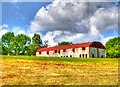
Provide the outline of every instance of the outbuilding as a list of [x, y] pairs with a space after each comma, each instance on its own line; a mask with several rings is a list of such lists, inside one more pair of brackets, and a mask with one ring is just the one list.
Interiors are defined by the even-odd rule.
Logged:
[[106, 49], [104, 45], [100, 42], [99, 42], [93, 41], [95, 42], [89, 42], [74, 44], [68, 45], [58, 46], [43, 48], [38, 49], [36, 53], [36, 56], [46, 56], [50, 57], [48, 56], [53, 57], [73, 57], [88, 58], [106, 58]]

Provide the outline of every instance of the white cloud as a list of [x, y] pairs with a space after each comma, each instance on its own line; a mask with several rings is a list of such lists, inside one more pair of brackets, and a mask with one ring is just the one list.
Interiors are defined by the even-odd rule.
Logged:
[[9, 31], [5, 29], [1, 29], [3, 30], [0, 30], [0, 39], [2, 36], [3, 35]]
[[68, 31], [60, 31], [58, 30], [47, 32], [47, 34], [43, 37], [43, 41], [48, 40], [50, 46], [52, 46], [56, 45], [56, 44], [61, 42], [64, 41], [68, 41], [76, 43], [81, 42], [96, 41], [100, 41], [104, 38], [103, 37], [100, 33], [96, 28], [92, 26], [91, 29], [92, 30], [88, 33], [72, 33]]
[[[47, 33], [43, 38], [43, 43], [46, 39], [47, 40], [49, 45], [52, 46], [58, 45], [57, 44], [54, 40], [57, 36], [58, 35], [62, 32], [60, 31], [53, 31], [55, 32], [50, 31], [52, 32], [47, 32]], [[58, 37], [58, 39], [59, 39], [59, 38]]]
[[[93, 25], [97, 27], [97, 29], [101, 30], [101, 29], [110, 27], [117, 23], [118, 14], [117, 11], [117, 7], [111, 5], [107, 3], [108, 4], [103, 3], [93, 2], [77, 2], [73, 1], [71, 2], [67, 2], [59, 0], [54, 0], [52, 4], [48, 5], [46, 8], [42, 7], [37, 13], [34, 19], [31, 23], [30, 28], [31, 31], [37, 31], [54, 30], [63, 30], [75, 32], [82, 33], [86, 33], [90, 31], [90, 29], [89, 27]], [[103, 8], [102, 9], [97, 7], [100, 4], [102, 4]]]
[[104, 46], [105, 44], [108, 40], [115, 38], [113, 37], [118, 37], [116, 36], [112, 36], [104, 38], [100, 41], [103, 43]]
[[21, 28], [17, 26], [13, 26], [12, 31], [14, 32], [18, 32]]
[[8, 29], [8, 25], [4, 24], [1, 26], [0, 27], [0, 39], [2, 36], [3, 35], [8, 32], [7, 27]]
[[8, 28], [8, 25], [4, 24], [1, 26], [0, 25], [0, 30]]
[[15, 36], [19, 34], [26, 34], [25, 30], [21, 27], [17, 26], [13, 26], [12, 31], [13, 33], [14, 31]]
[[90, 20], [91, 25], [93, 25], [97, 27], [99, 31], [104, 31], [110, 29], [118, 29], [118, 25], [117, 27], [118, 23], [118, 11], [117, 13], [118, 9], [115, 7], [114, 7], [107, 9], [103, 8], [99, 9], [95, 14], [95, 15], [92, 16]]
[[17, 35], [20, 34], [25, 34], [25, 31], [23, 30], [19, 30], [17, 33]]
[[28, 35], [31, 39], [32, 42], [32, 38], [34, 35], [34, 33], [36, 33], [40, 35], [42, 39], [42, 34], [39, 32], [32, 32], [28, 30], [28, 32], [27, 32], [21, 27], [17, 26], [13, 26], [12, 30], [15, 34], [15, 36], [19, 34], [23, 34]]
[[31, 44], [32, 42], [32, 37], [33, 37], [35, 33], [40, 35], [40, 36], [42, 40], [42, 34], [39, 32], [32, 32], [28, 31], [28, 35], [31, 39]]
[[33, 37], [35, 33], [40, 35], [42, 39], [42, 34], [39, 32], [32, 32], [28, 31], [28, 36], [32, 38]]
[[[72, 2], [68, 2], [61, 0], [55, 0], [49, 5], [45, 8], [43, 7], [39, 9], [39, 10], [35, 16], [34, 20], [31, 23], [30, 28], [29, 26], [30, 31], [34, 31], [35, 32], [40, 31], [44, 31], [53, 30], [48, 32], [47, 33], [44, 37], [43, 35], [43, 41], [46, 40], [48, 40], [50, 45], [52, 46], [55, 45], [60, 42], [65, 41], [71, 41], [75, 43], [83, 42], [88, 41], [94, 41], [98, 40], [100, 41], [105, 37], [100, 33], [111, 29], [115, 29], [117, 28], [118, 16], [117, 7], [114, 6], [108, 3], [90, 2], [77, 2], [74, 0], [69, 0]], [[97, 6], [101, 4], [102, 8], [98, 8]]]
[[38, 31], [53, 30], [63, 30], [75, 32], [80, 32], [84, 33], [83, 32], [87, 33], [90, 29], [89, 28], [89, 17], [90, 17], [95, 13], [98, 8], [97, 7], [92, 4], [94, 3], [90, 3], [70, 2], [72, 3], [64, 2], [59, 2], [59, 0], [55, 0], [54, 2], [45, 8], [43, 7], [38, 11], [35, 17], [34, 21], [31, 22], [30, 30], [34, 31]]

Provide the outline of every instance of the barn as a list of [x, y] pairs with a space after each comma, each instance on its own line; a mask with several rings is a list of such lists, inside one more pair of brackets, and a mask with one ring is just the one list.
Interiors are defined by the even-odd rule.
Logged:
[[106, 49], [104, 45], [100, 42], [99, 42], [93, 41], [95, 42], [89, 42], [74, 44], [68, 45], [58, 46], [43, 48], [38, 49], [36, 53], [36, 56], [41, 56], [56, 57], [72, 57], [87, 58], [106, 58]]

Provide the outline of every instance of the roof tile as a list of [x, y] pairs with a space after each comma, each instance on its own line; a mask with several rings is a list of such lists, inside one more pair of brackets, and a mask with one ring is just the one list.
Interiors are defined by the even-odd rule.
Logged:
[[88, 42], [84, 43], [74, 44], [68, 45], [56, 46], [52, 47], [42, 48], [38, 49], [37, 52], [46, 51], [51, 51], [56, 50], [67, 49], [74, 48], [85, 47], [89, 47], [92, 42]]

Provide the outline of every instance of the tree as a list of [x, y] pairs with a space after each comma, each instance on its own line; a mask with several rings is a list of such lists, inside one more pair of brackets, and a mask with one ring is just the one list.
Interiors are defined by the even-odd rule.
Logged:
[[29, 44], [27, 47], [27, 52], [25, 54], [30, 56], [31, 55], [36, 55], [36, 51], [42, 47], [40, 46], [42, 43], [42, 41], [40, 35], [35, 33], [33, 37], [32, 38], [32, 44]]
[[108, 42], [107, 41], [105, 45], [106, 49], [107, 53], [106, 51], [106, 56], [112, 58], [116, 58], [120, 57], [120, 37], [116, 37], [112, 39], [111, 38]]
[[57, 44], [60, 46], [63, 45], [69, 45], [74, 43], [70, 42], [62, 42]]
[[0, 56], [2, 53], [2, 42], [0, 40]]
[[33, 37], [32, 38], [32, 44], [38, 44], [38, 45], [42, 44], [42, 41], [40, 35], [35, 33]]
[[21, 54], [19, 53], [24, 54], [25, 50], [27, 47], [27, 45], [29, 45], [31, 41], [30, 37], [27, 36], [22, 34], [18, 34], [18, 35], [14, 37], [11, 44], [10, 45], [9, 49], [10, 51], [14, 51], [16, 55], [17, 54]]
[[35, 33], [33, 37], [32, 38], [32, 44], [30, 44], [27, 46], [27, 50], [25, 54], [30, 56], [31, 55], [36, 55], [36, 51], [42, 47], [40, 46], [42, 43], [42, 41], [40, 35]]
[[8, 53], [8, 48], [2, 44], [1, 47], [2, 48], [1, 51], [2, 49], [1, 54], [3, 55], [7, 55]]
[[31, 56], [32, 55], [36, 55], [36, 51], [41, 48], [40, 45], [30, 44], [27, 46], [27, 52], [24, 54]]
[[6, 33], [4, 36], [3, 34], [1, 41], [2, 39], [2, 53], [5, 54], [11, 53], [11, 51], [9, 49], [10, 44], [11, 44], [14, 37], [14, 33], [13, 32], [10, 32]]
[[14, 36], [14, 33], [13, 32], [10, 32], [6, 33], [6, 34], [2, 36], [2, 43], [7, 46], [8, 46], [8, 48], [11, 43]]
[[0, 42], [0, 54], [6, 55], [8, 52], [7, 47], [3, 45], [1, 41]]

